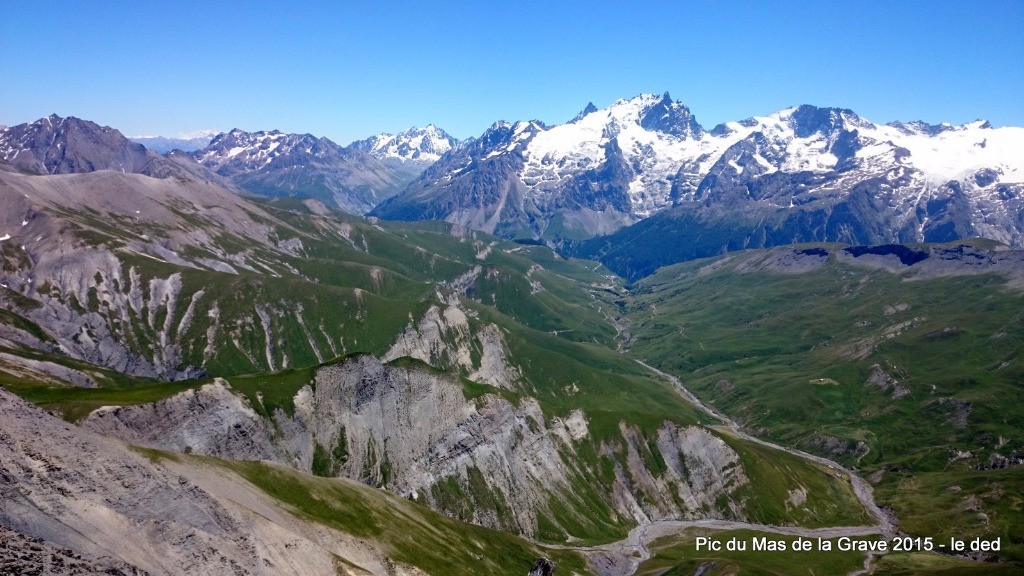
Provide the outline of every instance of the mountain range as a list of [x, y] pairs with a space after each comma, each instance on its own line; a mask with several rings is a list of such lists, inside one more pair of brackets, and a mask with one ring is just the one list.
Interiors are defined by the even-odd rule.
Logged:
[[704, 129], [683, 104], [664, 94], [620, 100], [603, 110], [589, 105], [569, 123], [550, 127], [538, 122], [496, 123], [478, 139], [441, 159], [403, 192], [379, 205], [371, 214], [400, 220], [440, 219], [507, 236], [545, 239], [573, 254], [600, 259], [615, 271], [634, 278], [670, 263], [739, 249], [808, 241], [866, 243], [941, 241], [981, 235], [1019, 247], [1024, 239], [1024, 127], [995, 128], [982, 121], [959, 126], [912, 123], [874, 124], [845, 109], [802, 106]]
[[9, 167], [29, 173], [48, 174], [84, 173], [99, 170], [112, 170], [158, 177], [194, 177], [258, 196], [275, 197], [299, 196], [316, 199], [354, 214], [363, 214], [388, 197], [400, 191], [428, 165], [459, 142], [437, 127], [415, 128], [393, 135], [382, 135], [344, 147], [326, 138], [318, 138], [308, 134], [285, 134], [278, 131], [247, 132], [237, 129], [214, 136], [202, 146], [176, 146], [162, 155], [144, 146], [143, 142], [164, 149], [171, 139], [126, 138], [118, 130], [74, 117], [64, 118], [54, 116], [0, 130], [0, 160]]
[[858, 244], [942, 241], [981, 236], [1018, 247], [1024, 239], [1024, 127], [995, 128], [983, 120], [959, 126], [918, 122], [874, 124], [850, 110], [804, 105], [705, 129], [686, 106], [666, 93], [619, 100], [602, 110], [591, 103], [566, 124], [549, 126], [539, 121], [496, 122], [479, 137], [460, 142], [434, 125], [376, 136], [344, 146], [310, 135], [235, 130], [215, 136], [203, 149], [158, 154], [124, 138], [118, 131], [82, 120], [53, 116], [0, 131], [0, 158], [15, 169], [35, 173], [60, 173], [110, 169], [162, 177], [195, 177], [260, 197], [310, 197], [347, 212], [394, 220], [442, 220], [505, 237], [544, 241], [566, 254], [600, 260], [617, 273], [634, 280], [670, 263], [742, 249], [812, 241], [837, 241]]

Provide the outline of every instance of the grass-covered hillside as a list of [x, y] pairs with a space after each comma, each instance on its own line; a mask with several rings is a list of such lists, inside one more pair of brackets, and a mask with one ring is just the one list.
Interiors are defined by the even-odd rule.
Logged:
[[[996, 256], [955, 245], [936, 249], [967, 254], [966, 261], [943, 260], [939, 266], [926, 260], [912, 266], [901, 263], [894, 254], [867, 263], [833, 245], [745, 252], [668, 267], [636, 284], [624, 302], [636, 341], [631, 352], [680, 377], [689, 389], [757, 435], [837, 459], [872, 481], [879, 503], [892, 508], [905, 532], [947, 540], [951, 536], [1002, 537], [1001, 557], [1020, 561], [1024, 552], [1024, 467], [1019, 465], [1024, 452], [1024, 291], [1012, 272], [975, 270], [972, 263]], [[905, 253], [927, 254], [928, 247], [913, 247]]]

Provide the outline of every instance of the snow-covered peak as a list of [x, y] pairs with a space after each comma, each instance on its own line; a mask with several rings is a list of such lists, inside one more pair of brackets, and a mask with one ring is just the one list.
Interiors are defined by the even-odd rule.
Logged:
[[993, 170], [1001, 183], [1015, 183], [1024, 181], [1024, 138], [1024, 127], [993, 128], [987, 121], [980, 120], [957, 126], [946, 124], [932, 125], [921, 121], [875, 124], [846, 109], [816, 107], [806, 105], [782, 110], [769, 115], [720, 125], [710, 134], [724, 142], [738, 142], [760, 131], [779, 160], [772, 169], [787, 172], [832, 170], [843, 160], [860, 163], [862, 168], [875, 170], [910, 169], [919, 172], [923, 187], [936, 187], [951, 181], [971, 180], [979, 170]]
[[972, 178], [980, 170], [991, 170], [999, 175], [998, 181], [1004, 183], [1023, 183], [1024, 177], [1024, 127], [1006, 127], [994, 128], [987, 121], [979, 120], [958, 126], [942, 125], [937, 129], [924, 123], [876, 126], [862, 132], [862, 138], [870, 144], [859, 152], [858, 156], [869, 157], [888, 147], [896, 147], [908, 153], [901, 156], [901, 162], [923, 172], [929, 184], [936, 185]]
[[433, 124], [429, 124], [423, 128], [415, 127], [410, 128], [397, 134], [384, 133], [353, 143], [352, 147], [367, 153], [381, 160], [389, 159], [404, 163], [409, 163], [425, 165], [434, 163], [443, 155], [459, 144], [458, 140]]
[[702, 138], [709, 148], [722, 151], [712, 156], [719, 156], [737, 143], [751, 139], [755, 142], [750, 153], [754, 161], [767, 172], [821, 172], [835, 169], [840, 162], [850, 158], [855, 151], [852, 142], [854, 131], [873, 126], [849, 110], [802, 105], [781, 110], [766, 116], [754, 117], [739, 121], [728, 122], [717, 127]]
[[305, 156], [321, 157], [339, 148], [335, 143], [323, 138], [317, 138], [309, 134], [286, 134], [277, 130], [253, 132], [248, 132], [235, 128], [229, 132], [220, 134], [213, 139], [207, 147], [194, 153], [195, 160], [216, 171], [230, 164], [232, 167], [231, 172], [250, 172], [262, 169], [279, 157], [299, 154]]
[[540, 195], [560, 188], [564, 182], [582, 172], [596, 170], [609, 160], [609, 154], [620, 155], [634, 172], [628, 191], [635, 215], [646, 215], [668, 204], [674, 174], [685, 161], [701, 154], [704, 131], [681, 102], [675, 101], [667, 94], [643, 94], [627, 99], [619, 99], [601, 110], [590, 104], [569, 123], [551, 127], [537, 133], [526, 148], [526, 165], [523, 171], [524, 182]]

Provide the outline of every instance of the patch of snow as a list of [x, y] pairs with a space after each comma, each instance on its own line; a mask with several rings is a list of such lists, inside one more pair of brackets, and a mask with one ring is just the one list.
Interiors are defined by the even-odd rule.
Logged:
[[1024, 182], [1024, 131], [1022, 127], [991, 128], [979, 121], [949, 129], [933, 136], [922, 133], [905, 133], [894, 126], [876, 126], [862, 134], [873, 142], [872, 151], [877, 151], [879, 146], [898, 146], [911, 152], [905, 161], [924, 173], [929, 184], [940, 185], [952, 180], [959, 180], [969, 177], [982, 168], [989, 168], [1001, 173], [1000, 181], [1004, 183], [1019, 183]]

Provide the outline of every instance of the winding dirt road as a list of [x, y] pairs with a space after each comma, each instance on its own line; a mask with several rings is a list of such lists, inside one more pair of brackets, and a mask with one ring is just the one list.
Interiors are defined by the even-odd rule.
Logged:
[[[734, 521], [708, 519], [691, 521], [667, 520], [649, 522], [635, 527], [623, 540], [598, 546], [541, 545], [552, 549], [573, 550], [583, 553], [599, 576], [630, 576], [636, 573], [640, 565], [652, 556], [648, 545], [654, 540], [693, 528], [716, 530], [752, 530], [760, 532], [814, 538], [830, 538], [881, 535], [888, 540], [895, 535], [896, 529], [890, 517], [874, 502], [872, 486], [848, 469], [831, 460], [799, 450], [782, 446], [751, 436], [743, 431], [739, 424], [707, 405], [686, 388], [678, 378], [655, 368], [637, 359], [640, 365], [670, 381], [681, 396], [696, 407], [721, 423], [711, 427], [750, 441], [830, 468], [849, 477], [854, 494], [877, 523], [869, 526], [848, 526], [817, 528], [806, 528], [794, 526], [776, 526]], [[850, 576], [870, 573], [872, 564], [877, 554], [868, 553], [863, 569], [853, 572]]]
[[896, 530], [890, 518], [875, 502], [873, 498], [873, 489], [866, 481], [850, 470], [831, 460], [799, 450], [782, 446], [751, 436], [743, 431], [740, 425], [731, 419], [721, 414], [703, 402], [687, 389], [677, 377], [659, 370], [641, 361], [637, 360], [639, 364], [670, 381], [681, 395], [692, 404], [723, 424], [712, 428], [728, 430], [733, 434], [746, 440], [771, 448], [776, 449], [821, 465], [827, 466], [840, 472], [849, 477], [854, 492], [865, 509], [875, 518], [878, 531], [888, 537], [894, 536]]

